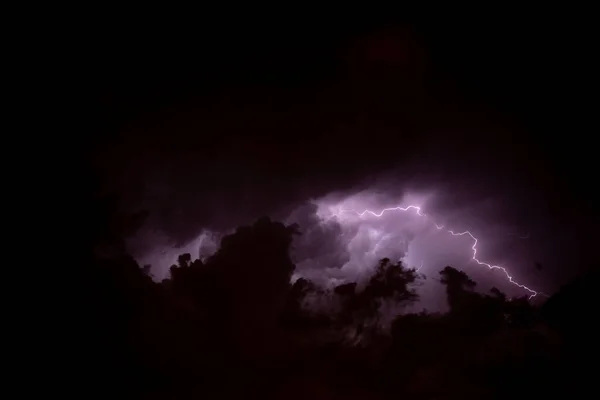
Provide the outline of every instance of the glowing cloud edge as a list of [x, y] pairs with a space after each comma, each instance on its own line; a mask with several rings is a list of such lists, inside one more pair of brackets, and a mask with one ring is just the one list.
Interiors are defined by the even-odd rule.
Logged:
[[479, 265], [485, 266], [492, 270], [498, 270], [502, 271], [510, 283], [530, 293], [529, 300], [538, 295], [548, 297], [546, 294], [532, 289], [525, 285], [515, 281], [506, 268], [481, 261], [477, 257], [477, 249], [478, 239], [470, 231], [456, 232], [436, 223], [426, 214], [422, 212], [421, 206], [415, 205], [409, 205], [405, 207], [398, 206], [396, 207], [384, 208], [378, 212], [366, 209], [361, 212], [351, 209], [342, 209], [337, 213], [333, 213], [329, 218], [339, 218], [342, 213], [351, 213], [356, 215], [359, 217], [363, 217], [368, 214], [380, 219], [386, 212], [399, 211], [406, 212], [410, 210], [414, 210], [418, 216], [423, 217], [432, 222], [438, 230], [443, 230], [453, 236], [469, 236], [473, 241], [471, 248], [473, 252], [471, 259]]

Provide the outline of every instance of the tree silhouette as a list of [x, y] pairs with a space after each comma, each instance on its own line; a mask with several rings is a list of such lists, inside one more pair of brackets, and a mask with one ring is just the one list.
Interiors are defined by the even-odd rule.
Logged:
[[364, 291], [364, 296], [368, 299], [391, 299], [397, 302], [406, 303], [410, 303], [415, 301], [419, 298], [413, 286], [418, 277], [415, 270], [405, 268], [400, 261], [396, 263], [392, 263], [389, 258], [385, 258], [380, 261], [375, 273], [371, 278]]
[[303, 330], [315, 328], [320, 328], [329, 327], [332, 318], [322, 313], [315, 313], [305, 308], [304, 304], [308, 296], [314, 295], [323, 296], [325, 291], [307, 279], [300, 278], [292, 285], [284, 311], [282, 315], [282, 321], [285, 325], [294, 329]]
[[387, 257], [380, 260], [374, 273], [362, 290], [357, 291], [357, 284], [353, 282], [340, 285], [334, 288], [334, 292], [341, 302], [341, 308], [337, 320], [340, 327], [355, 326], [357, 337], [367, 333], [372, 335], [379, 331], [379, 310], [383, 302], [389, 301], [400, 307], [408, 305], [418, 300], [418, 296], [414, 287], [418, 276], [414, 270], [405, 268], [401, 262], [393, 263]]
[[[122, 383], [137, 394], [161, 391], [170, 395], [185, 393], [205, 394], [225, 389], [217, 382], [235, 375], [235, 384], [225, 387], [227, 393], [238, 394], [254, 390], [264, 390], [298, 376], [319, 374], [319, 381], [331, 382], [332, 387], [348, 385], [367, 394], [383, 391], [395, 395], [438, 397], [499, 394], [507, 397], [520, 385], [526, 385], [532, 371], [548, 371], [546, 365], [554, 365], [547, 354], [554, 354], [539, 326], [544, 323], [526, 297], [511, 299], [495, 287], [487, 295], [475, 292], [476, 283], [465, 273], [449, 266], [439, 272], [446, 290], [449, 312], [442, 314], [403, 314], [405, 307], [419, 301], [416, 289], [419, 281], [417, 272], [385, 258], [379, 261], [370, 277], [364, 282], [350, 282], [328, 289], [302, 278], [290, 284], [294, 266], [289, 255], [292, 240], [299, 228], [262, 218], [251, 225], [240, 227], [232, 234], [224, 237], [217, 252], [206, 260], [193, 260], [190, 254], [180, 254], [167, 279], [159, 283], [153, 282], [149, 266], [140, 267], [133, 258], [121, 252], [99, 254], [90, 265], [87, 284], [88, 296], [94, 299], [88, 310], [95, 319], [95, 357], [112, 366], [112, 379]], [[397, 315], [387, 337], [381, 330], [382, 304], [394, 304]], [[315, 297], [332, 302], [331, 311], [312, 311], [307, 300]], [[108, 243], [110, 236], [104, 235], [101, 242]], [[539, 373], [536, 382], [541, 386], [543, 381]]]
[[469, 278], [467, 274], [447, 265], [443, 270], [440, 271], [441, 278], [440, 282], [446, 286], [447, 299], [451, 312], [455, 312], [459, 310], [468, 303], [469, 299], [475, 295], [473, 290], [476, 285], [474, 281]]

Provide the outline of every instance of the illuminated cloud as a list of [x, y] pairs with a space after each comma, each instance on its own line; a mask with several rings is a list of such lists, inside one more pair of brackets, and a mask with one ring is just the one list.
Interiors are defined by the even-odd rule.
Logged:
[[[474, 270], [473, 265], [493, 273], [492, 284], [507, 290], [506, 282], [514, 286], [511, 294], [535, 296], [539, 293], [530, 287], [517, 281], [508, 269], [485, 259], [480, 250], [479, 240], [471, 230], [455, 230], [439, 223], [426, 213], [427, 204], [433, 195], [406, 194], [394, 205], [390, 206], [391, 200], [381, 193], [364, 191], [350, 196], [331, 195], [314, 201], [316, 208], [316, 214], [321, 222], [317, 227], [311, 226], [311, 232], [321, 227], [323, 235], [328, 231], [322, 227], [335, 226], [338, 237], [334, 242], [337, 246], [337, 252], [348, 259], [345, 263], [333, 264], [335, 247], [328, 247], [327, 258], [312, 257], [298, 260], [297, 276], [303, 276], [314, 280], [317, 276], [321, 282], [330, 279], [334, 282], [360, 280], [370, 275], [378, 260], [385, 257], [395, 260], [401, 260], [409, 267], [415, 268], [435, 279], [438, 271], [448, 264], [467, 269], [470, 274]], [[298, 253], [311, 246], [310, 235], [299, 246]], [[481, 277], [481, 271], [476, 271], [476, 276]], [[322, 237], [319, 243], [323, 243]]]
[[[351, 281], [364, 282], [372, 273], [379, 260], [386, 257], [396, 261], [401, 261], [408, 267], [418, 269], [426, 278], [426, 283], [419, 288], [421, 299], [420, 306], [439, 310], [445, 299], [444, 289], [438, 281], [438, 272], [447, 265], [464, 270], [478, 282], [477, 289], [485, 293], [494, 285], [511, 296], [533, 296], [537, 293], [534, 284], [521, 282], [514, 273], [519, 271], [504, 266], [506, 260], [498, 256], [514, 242], [520, 240], [517, 234], [492, 219], [494, 203], [484, 200], [471, 203], [469, 207], [441, 208], [438, 193], [429, 191], [389, 194], [380, 190], [365, 190], [354, 193], [332, 193], [297, 206], [285, 219], [286, 224], [298, 223], [302, 234], [294, 239], [291, 253], [296, 269], [293, 280], [304, 277], [325, 288]], [[155, 276], [162, 278], [181, 253], [188, 252], [194, 257], [205, 258], [216, 251], [222, 234], [204, 229], [197, 238], [175, 249], [166, 238], [152, 240], [159, 246], [139, 261], [157, 266]]]

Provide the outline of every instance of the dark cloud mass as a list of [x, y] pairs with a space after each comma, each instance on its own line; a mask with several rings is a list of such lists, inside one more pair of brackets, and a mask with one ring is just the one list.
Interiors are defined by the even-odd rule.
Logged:
[[[579, 263], [584, 254], [576, 247], [583, 228], [576, 226], [585, 206], [575, 209], [576, 199], [564, 191], [564, 182], [548, 178], [555, 163], [530, 133], [537, 129], [469, 90], [439, 60], [440, 44], [416, 28], [362, 30], [315, 46], [292, 43], [279, 53], [266, 49], [226, 61], [228, 69], [219, 64], [194, 72], [184, 71], [192, 88], [183, 96], [164, 90], [156, 96], [169, 99], [145, 108], [152, 111], [131, 113], [97, 159], [108, 186], [122, 194], [122, 207], [131, 210], [144, 209], [150, 213], [145, 225], [129, 242], [130, 249], [140, 260], [154, 265], [156, 276], [162, 276], [179, 253], [190, 251], [195, 257], [215, 251], [220, 236], [263, 215], [299, 225], [303, 235], [295, 239], [293, 255], [298, 271], [312, 278], [328, 276], [340, 279], [363, 271], [379, 257], [399, 258], [433, 276], [446, 264], [468, 268], [475, 278], [496, 285], [497, 273], [478, 270], [469, 263], [469, 244], [462, 239], [443, 237], [412, 214], [350, 223], [334, 219], [327, 220], [319, 206], [357, 198], [357, 205], [379, 208], [410, 204], [415, 199], [435, 221], [458, 231], [471, 230], [480, 238], [481, 259], [509, 267], [527, 285], [551, 292], [573, 272], [565, 272], [564, 263]], [[127, 91], [109, 92], [113, 103], [123, 104], [131, 100]], [[536, 261], [544, 265], [544, 272], [534, 269]]]
[[329, 221], [324, 221], [319, 218], [317, 214], [317, 205], [313, 203], [308, 203], [305, 205], [301, 206], [288, 217], [287, 222], [298, 224], [301, 230], [301, 235], [294, 240], [292, 254], [293, 261], [296, 263], [298, 269], [306, 273], [315, 272], [318, 274], [329, 268], [338, 268], [343, 265], [349, 260], [350, 256], [344, 249], [344, 240], [348, 233], [343, 230], [340, 224], [333, 220]]
[[[598, 333], [596, 297], [598, 246], [596, 114], [589, 91], [598, 71], [588, 59], [598, 48], [583, 41], [598, 35], [578, 32], [581, 23], [565, 24], [564, 6], [557, 17], [538, 12], [521, 22], [500, 15], [498, 7], [486, 15], [471, 10], [462, 17], [438, 10], [422, 19], [390, 13], [368, 22], [365, 6], [357, 18], [342, 13], [318, 23], [291, 13], [263, 12], [269, 23], [245, 12], [238, 21], [230, 13], [189, 13], [193, 21], [154, 19], [137, 11], [122, 30], [105, 18], [88, 39], [81, 29], [63, 29], [79, 42], [67, 51], [75, 59], [63, 70], [77, 79], [76, 106], [62, 103], [64, 81], [43, 71], [60, 60], [67, 41], [52, 41], [52, 62], [33, 63], [34, 73], [62, 86], [50, 94], [68, 121], [46, 137], [59, 144], [63, 126], [78, 130], [65, 142], [66, 158], [47, 147], [21, 158], [41, 165], [38, 152], [52, 158], [44, 167], [62, 165], [64, 172], [28, 183], [37, 193], [22, 204], [35, 204], [59, 223], [43, 224], [61, 244], [48, 250], [41, 270], [61, 273], [61, 287], [48, 286], [54, 296], [43, 295], [42, 312], [23, 314], [21, 319], [49, 328], [23, 348], [47, 351], [73, 371], [55, 368], [61, 379], [45, 379], [67, 391], [85, 387], [110, 397], [118, 393], [130, 398], [391, 399], [495, 399], [573, 397], [574, 391], [591, 392]], [[60, 187], [66, 172], [75, 172], [74, 196]], [[16, 281], [21, 298], [31, 281]], [[74, 230], [68, 225], [67, 208], [76, 216]], [[134, 25], [146, 20], [145, 30]]]

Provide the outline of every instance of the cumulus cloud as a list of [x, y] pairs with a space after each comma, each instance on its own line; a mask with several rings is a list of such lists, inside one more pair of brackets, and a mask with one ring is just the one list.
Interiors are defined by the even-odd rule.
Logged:
[[[444, 296], [443, 292], [436, 282], [439, 270], [448, 265], [465, 270], [477, 280], [481, 291], [486, 291], [495, 286], [513, 295], [523, 295], [528, 293], [510, 283], [503, 271], [491, 270], [472, 261], [474, 240], [468, 235], [456, 236], [449, 233], [448, 228], [456, 233], [468, 230], [478, 237], [478, 259], [496, 265], [509, 258], [501, 256], [518, 237], [510, 232], [510, 225], [494, 219], [494, 203], [485, 199], [472, 203], [470, 207], [458, 207], [453, 210], [447, 205], [444, 209], [435, 200], [435, 192], [410, 193], [406, 192], [399, 198], [379, 190], [363, 191], [352, 194], [332, 194], [313, 201], [314, 205], [301, 207], [295, 215], [303, 215], [303, 218], [293, 218], [294, 222], [306, 224], [308, 234], [298, 242], [297, 252], [298, 262], [297, 275], [331, 285], [349, 281], [362, 281], [371, 274], [379, 259], [386, 257], [395, 260], [401, 260], [406, 266], [415, 268], [430, 278], [431, 283], [421, 289], [422, 296], [430, 298], [431, 307], [436, 308], [440, 302], [432, 297], [435, 290], [439, 298]], [[512, 276], [518, 280], [518, 263]], [[375, 213], [362, 213], [368, 209]], [[397, 209], [398, 205], [408, 209]], [[410, 205], [421, 207], [416, 209]]]
[[[296, 268], [293, 279], [304, 277], [325, 288], [352, 281], [363, 283], [369, 278], [380, 259], [385, 258], [403, 262], [405, 266], [417, 269], [429, 279], [418, 291], [428, 309], [438, 309], [445, 295], [437, 280], [439, 271], [447, 265], [464, 270], [477, 281], [479, 290], [486, 292], [494, 285], [510, 295], [520, 296], [528, 293], [509, 282], [503, 271], [493, 271], [472, 261], [474, 240], [468, 235], [454, 236], [448, 233], [448, 229], [458, 232], [468, 230], [478, 237], [478, 258], [491, 264], [506, 267], [515, 279], [535, 289], [536, 282], [529, 279], [531, 274], [521, 273], [525, 261], [518, 259], [523, 253], [524, 240], [515, 227], [502, 218], [502, 203], [484, 197], [465, 205], [437, 199], [444, 194], [436, 190], [402, 191], [397, 190], [386, 193], [386, 187], [376, 188], [351, 192], [337, 192], [302, 203], [292, 208], [283, 222], [298, 225], [301, 234], [294, 239], [291, 256]], [[138, 242], [151, 241], [156, 245], [141, 258], [143, 263], [155, 265], [155, 276], [162, 277], [180, 253], [189, 252], [195, 258], [204, 258], [215, 252], [224, 232], [205, 230], [194, 239], [180, 246], [174, 246], [165, 235], [154, 233], [138, 237]], [[362, 214], [366, 209], [375, 212]]]
[[318, 207], [314, 202], [309, 202], [300, 206], [291, 213], [286, 222], [298, 224], [301, 234], [294, 239], [292, 251], [292, 259], [296, 265], [296, 276], [303, 276], [323, 285], [327, 285], [328, 279], [335, 278], [337, 270], [350, 260], [350, 255], [345, 246], [346, 239], [354, 233], [343, 229], [339, 222], [333, 219], [323, 220], [317, 215]]

